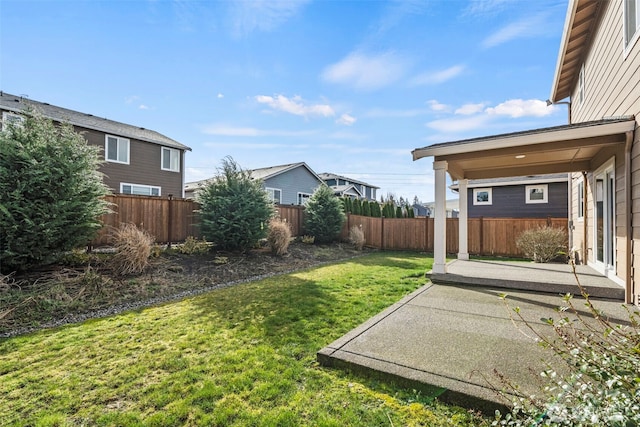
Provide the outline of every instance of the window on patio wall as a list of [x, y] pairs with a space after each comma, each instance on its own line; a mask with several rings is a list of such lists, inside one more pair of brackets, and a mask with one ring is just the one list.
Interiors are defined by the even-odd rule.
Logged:
[[473, 205], [492, 205], [492, 188], [475, 188], [473, 191]]

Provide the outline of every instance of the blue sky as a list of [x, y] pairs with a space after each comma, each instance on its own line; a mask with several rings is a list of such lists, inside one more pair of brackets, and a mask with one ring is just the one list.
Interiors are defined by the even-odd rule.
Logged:
[[304, 161], [317, 172], [331, 172], [354, 177], [380, 187], [382, 193], [429, 201], [433, 199], [432, 158], [412, 162], [411, 150], [440, 142], [564, 124], [568, 121], [565, 105], [547, 107], [567, 5], [567, 0], [303, 1], [260, 1], [114, 0], [110, 1], [4, 0], [0, 2], [0, 89], [10, 93], [158, 131], [194, 149], [186, 157], [186, 180], [191, 181], [212, 177], [224, 156], [231, 156], [245, 169]]

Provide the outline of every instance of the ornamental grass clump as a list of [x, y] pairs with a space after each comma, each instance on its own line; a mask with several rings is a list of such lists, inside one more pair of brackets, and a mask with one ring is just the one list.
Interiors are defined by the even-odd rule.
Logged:
[[524, 426], [556, 425], [561, 426], [640, 426], [640, 310], [627, 308], [628, 322], [613, 323], [593, 304], [573, 271], [584, 299], [583, 307], [578, 309], [571, 295], [564, 296], [564, 305], [558, 308], [558, 318], [540, 319], [553, 328], [553, 334], [547, 336], [523, 318], [517, 307], [513, 309], [517, 316], [536, 337], [542, 346], [548, 348], [565, 362], [569, 372], [562, 374], [551, 368], [541, 374], [546, 383], [539, 396], [521, 396], [512, 401], [512, 410], [504, 416], [497, 412], [493, 425]]
[[349, 233], [349, 242], [353, 245], [356, 250], [362, 250], [364, 246], [365, 242], [365, 237], [364, 232], [361, 225], [356, 227], [355, 225], [350, 228]]
[[148, 264], [154, 242], [155, 239], [145, 231], [140, 229], [134, 224], [123, 224], [120, 228], [116, 230], [113, 240], [116, 251], [112, 259], [112, 264], [115, 272], [120, 275], [138, 274], [144, 271]]
[[567, 241], [567, 234], [563, 229], [546, 226], [528, 230], [522, 233], [516, 240], [516, 246], [529, 258], [538, 263], [546, 263], [556, 258], [560, 255], [567, 252], [566, 239]]
[[291, 228], [287, 222], [279, 219], [275, 219], [270, 222], [267, 240], [271, 252], [278, 256], [282, 256], [286, 254], [291, 240]]
[[205, 240], [200, 240], [192, 236], [188, 236], [185, 241], [185, 242], [180, 245], [178, 245], [176, 249], [179, 253], [187, 255], [204, 254], [209, 252], [210, 248], [209, 243]]

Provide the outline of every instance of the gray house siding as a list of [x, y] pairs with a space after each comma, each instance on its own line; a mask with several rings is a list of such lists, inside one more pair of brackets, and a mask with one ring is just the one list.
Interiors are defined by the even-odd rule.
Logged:
[[[184, 155], [181, 154], [180, 167], [180, 172], [165, 171], [161, 169], [161, 152], [162, 146], [130, 138], [130, 149], [129, 164], [123, 164], [105, 161], [100, 167], [100, 171], [104, 174], [104, 183], [115, 193], [120, 193], [120, 183], [156, 186], [161, 188], [161, 196], [167, 196], [171, 194], [175, 197], [182, 197], [184, 166]], [[76, 126], [75, 129], [84, 136], [88, 143], [99, 147], [101, 151], [101, 160], [105, 160], [104, 152], [105, 142], [105, 133], [81, 128]]]
[[298, 205], [298, 192], [312, 194], [316, 188], [321, 184], [315, 176], [303, 167], [298, 167], [294, 169], [267, 179], [264, 182], [264, 187], [269, 188], [280, 189], [282, 193], [281, 196], [281, 204], [288, 205]]
[[522, 185], [487, 187], [485, 188], [492, 188], [492, 205], [474, 205], [473, 199], [474, 191], [473, 187], [468, 189], [468, 216], [471, 218], [486, 217], [493, 218], [544, 218], [548, 217], [561, 218], [566, 218], [568, 215], [568, 186], [566, 182], [553, 182], [548, 184], [548, 203], [526, 204], [526, 186]]

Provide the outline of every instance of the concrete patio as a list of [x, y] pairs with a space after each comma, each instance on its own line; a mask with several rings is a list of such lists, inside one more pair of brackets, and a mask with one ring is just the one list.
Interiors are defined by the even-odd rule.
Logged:
[[[483, 261], [457, 261], [448, 265], [451, 276], [447, 277], [449, 284], [442, 284], [440, 277], [435, 277], [441, 284], [431, 283], [426, 285], [374, 317], [318, 352], [318, 361], [325, 366], [340, 367], [381, 377], [446, 401], [490, 413], [506, 403], [494, 389], [503, 387], [494, 371], [495, 369], [526, 392], [536, 392], [540, 373], [546, 368], [544, 361], [552, 361], [556, 357], [538, 345], [522, 321], [512, 318], [513, 311], [509, 309], [518, 306], [522, 316], [540, 333], [552, 333], [551, 328], [540, 318], [557, 317], [556, 308], [563, 304], [559, 294], [566, 293], [574, 276], [555, 264], [539, 270], [539, 264], [517, 263], [513, 265]], [[617, 284], [604, 280], [594, 272], [585, 269], [578, 274], [591, 294], [597, 288], [606, 295], [611, 295], [607, 289], [616, 290]], [[624, 323], [629, 320], [621, 300], [615, 301], [607, 298], [602, 300], [594, 300], [597, 308], [603, 310], [613, 321]], [[505, 289], [507, 285], [515, 286], [528, 282], [530, 289]], [[545, 285], [544, 292], [531, 292], [535, 285]], [[583, 302], [576, 298], [575, 306], [586, 313]], [[472, 275], [474, 271], [483, 282], [473, 284]], [[503, 293], [507, 293], [509, 307], [498, 296]], [[450, 284], [453, 276], [466, 284]], [[495, 281], [501, 286], [491, 286], [491, 281]]]

